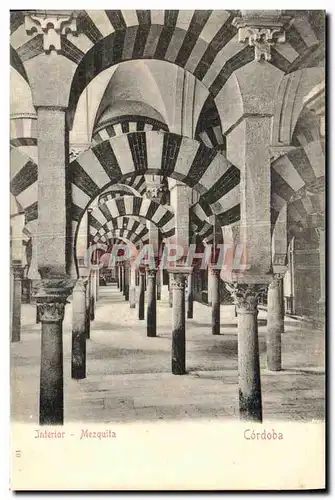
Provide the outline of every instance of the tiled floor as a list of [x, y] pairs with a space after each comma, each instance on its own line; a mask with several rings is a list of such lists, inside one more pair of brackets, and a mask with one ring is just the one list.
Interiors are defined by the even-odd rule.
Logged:
[[[221, 306], [221, 336], [211, 335], [211, 309], [199, 303], [194, 303], [194, 319], [187, 321], [187, 375], [175, 376], [170, 373], [171, 357], [171, 310], [168, 305], [167, 288], [163, 287], [162, 300], [158, 302], [157, 338], [146, 338], [146, 321], [137, 320], [138, 309], [130, 309], [120, 292], [114, 287], [100, 287], [100, 298], [97, 304], [96, 319], [91, 325], [91, 339], [87, 341], [87, 378], [78, 382], [70, 378], [71, 331], [71, 303], [67, 307], [64, 323], [64, 372], [65, 422], [108, 422], [141, 421], [160, 419], [238, 418], [237, 353], [237, 329], [233, 306]], [[301, 420], [324, 419], [324, 333], [287, 317], [282, 342], [283, 371], [279, 372], [267, 372], [265, 363], [266, 353], [265, 339], [266, 325], [266, 312], [259, 311], [259, 329], [264, 420]], [[14, 420], [38, 423], [38, 401], [40, 338], [40, 325], [35, 323], [36, 308], [31, 305], [22, 305], [22, 341], [11, 345], [12, 412]]]

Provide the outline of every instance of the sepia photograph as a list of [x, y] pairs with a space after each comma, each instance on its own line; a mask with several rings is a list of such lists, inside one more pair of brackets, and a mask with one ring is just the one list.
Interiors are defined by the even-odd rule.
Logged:
[[10, 10], [10, 21], [10, 317], [9, 322], [11, 462], [10, 485], [11, 491], [46, 490], [221, 490], [325, 490], [326, 352], [326, 10], [95, 10], [91, 10]]

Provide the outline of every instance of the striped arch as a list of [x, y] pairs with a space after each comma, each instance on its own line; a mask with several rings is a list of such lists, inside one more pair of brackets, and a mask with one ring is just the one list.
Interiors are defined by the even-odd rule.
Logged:
[[[124, 61], [139, 59], [157, 59], [176, 64], [193, 74], [208, 90], [215, 99], [233, 72], [253, 60], [255, 56], [253, 47], [239, 41], [238, 30], [232, 23], [235, 17], [239, 15], [238, 11], [214, 10], [164, 10], [89, 10], [77, 12], [77, 24], [78, 36], [69, 33], [62, 38], [62, 54], [77, 65], [70, 95], [70, 109], [75, 109], [80, 95], [92, 79], [107, 68]], [[317, 66], [324, 57], [323, 49], [325, 17], [323, 11], [292, 11], [293, 19], [286, 31], [286, 43], [278, 43], [272, 47], [270, 63], [287, 73], [306, 67]], [[32, 58], [44, 53], [43, 35], [35, 33], [28, 35], [24, 27], [24, 13], [19, 11], [12, 14], [12, 25], [11, 44], [22, 64]]]
[[169, 130], [166, 124], [152, 118], [141, 116], [132, 116], [124, 115], [126, 116], [116, 117], [104, 123], [98, 125], [93, 131], [92, 144], [97, 144], [117, 135], [120, 135], [131, 132], [138, 132], [154, 130], [160, 131], [159, 130], [168, 132]]
[[36, 219], [38, 215], [37, 210], [37, 199], [38, 195], [37, 184], [38, 173], [36, 164], [33, 160], [13, 146], [10, 146], [10, 193], [14, 196], [24, 212], [25, 212], [25, 220], [26, 224]]
[[[120, 217], [111, 219], [110, 221], [103, 226], [104, 231], [103, 233], [101, 229], [98, 233], [95, 225], [90, 225], [90, 238], [93, 243], [95, 243], [105, 236], [111, 232], [119, 231], [118, 235], [120, 235], [124, 230], [132, 233], [137, 236], [141, 239], [148, 237], [149, 232], [147, 228], [145, 223], [141, 222], [141, 218], [133, 216], [131, 218], [122, 216]], [[108, 238], [112, 238], [111, 234]]]
[[136, 196], [140, 196], [140, 193], [130, 186], [129, 186], [122, 184], [115, 184], [117, 185], [110, 186], [106, 192], [102, 193], [99, 197], [99, 204], [103, 204], [104, 203], [110, 199], [118, 198], [123, 196], [126, 195]]
[[95, 240], [106, 244], [110, 244], [111, 240], [118, 238], [124, 238], [136, 246], [142, 246], [149, 243], [149, 239], [148, 235], [141, 236], [133, 231], [125, 229], [114, 229], [109, 231]]
[[72, 208], [73, 220], [79, 222], [90, 201], [112, 184], [123, 182], [125, 178], [150, 173], [180, 180], [200, 193], [199, 204], [206, 213], [209, 209], [224, 221], [239, 203], [239, 188], [236, 189], [240, 179], [240, 170], [230, 163], [222, 154], [207, 147], [195, 140], [175, 134], [152, 131], [151, 132], [131, 133], [122, 136], [118, 136], [92, 147], [83, 153], [70, 164], [72, 183]]
[[[175, 234], [175, 219], [173, 213], [165, 207], [151, 200], [139, 197], [125, 196], [123, 198], [113, 199], [109, 200], [103, 205], [97, 207], [92, 211], [90, 219], [90, 234], [94, 237], [98, 237], [102, 235], [107, 231], [118, 228], [117, 223], [112, 220], [122, 216], [131, 216], [133, 215], [143, 217], [155, 223], [160, 230], [164, 238], [169, 238]], [[141, 224], [135, 220], [131, 230], [134, 230], [134, 226], [138, 226]], [[141, 236], [147, 233], [147, 228], [145, 227]]]

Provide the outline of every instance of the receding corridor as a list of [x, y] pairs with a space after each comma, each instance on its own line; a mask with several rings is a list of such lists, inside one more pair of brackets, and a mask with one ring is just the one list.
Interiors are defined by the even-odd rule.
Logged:
[[[237, 341], [237, 319], [234, 314], [234, 306], [221, 306], [221, 336], [211, 335], [211, 310], [208, 306], [194, 302], [194, 319], [186, 319], [186, 376], [171, 375], [171, 309], [168, 302], [168, 291], [166, 286], [162, 286], [162, 300], [157, 302], [157, 338], [146, 337], [146, 320], [138, 321], [138, 310], [130, 308], [115, 284], [100, 287], [99, 300], [96, 305], [95, 319], [91, 324], [91, 338], [87, 342], [87, 378], [79, 381], [71, 379], [71, 324], [72, 312], [71, 303], [66, 306], [63, 335], [64, 347], [64, 422], [120, 422], [163, 419], [221, 419], [238, 418]], [[266, 370], [266, 311], [260, 310], [258, 318], [262, 392], [263, 400], [263, 420], [301, 420], [324, 419], [324, 336], [322, 332], [293, 318], [285, 317], [285, 331], [282, 335], [282, 372], [273, 372]], [[21, 342], [11, 344], [12, 413], [14, 420], [38, 423], [38, 404], [41, 327], [36, 321], [36, 306], [29, 304], [22, 304], [22, 331]]]

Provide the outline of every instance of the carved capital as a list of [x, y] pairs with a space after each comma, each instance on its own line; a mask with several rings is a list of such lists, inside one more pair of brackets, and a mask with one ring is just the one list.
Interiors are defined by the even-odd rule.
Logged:
[[44, 302], [42, 303], [38, 302], [37, 305], [40, 321], [47, 323], [55, 323], [63, 321], [64, 317], [65, 307], [65, 301], [60, 302]]
[[239, 41], [244, 43], [248, 40], [249, 46], [255, 46], [255, 60], [259, 61], [263, 58], [267, 61], [271, 61], [271, 47], [276, 43], [285, 43], [285, 36], [284, 25], [288, 23], [290, 17], [280, 15], [280, 11], [263, 11], [259, 13], [256, 11], [244, 11], [240, 17], [236, 17], [232, 23], [238, 30], [239, 37]]
[[82, 278], [78, 278], [74, 288], [73, 291], [73, 292], [77, 291], [82, 293], [85, 294], [86, 292], [87, 287], [88, 283], [88, 277], [80, 277]]
[[25, 28], [28, 35], [36, 33], [43, 35], [44, 49], [45, 53], [49, 53], [54, 49], [58, 53], [60, 53], [62, 48], [62, 37], [66, 36], [69, 32], [77, 36], [77, 13], [73, 11], [52, 11], [36, 10], [36, 11], [25, 12]]
[[147, 270], [147, 274], [148, 278], [155, 278], [157, 273], [156, 269], [154, 269], [148, 268]]
[[166, 200], [166, 195], [168, 191], [167, 187], [163, 185], [154, 185], [152, 186], [148, 185], [147, 187], [144, 195], [146, 198], [161, 204], [164, 204]]
[[14, 265], [12, 267], [13, 276], [15, 281], [16, 280], [21, 281], [23, 277], [23, 270], [22, 266]]
[[237, 312], [242, 314], [247, 313], [257, 313], [257, 306], [259, 297], [261, 294], [266, 292], [266, 285], [262, 284], [251, 284], [225, 283], [226, 288], [231, 294], [237, 307]]
[[275, 273], [273, 276], [273, 280], [271, 282], [270, 281], [269, 288], [276, 288], [281, 285], [281, 280], [282, 280], [284, 275], [279, 273]]
[[180, 273], [170, 273], [171, 278], [171, 285], [173, 289], [181, 290], [185, 289], [186, 284], [186, 280], [188, 276], [188, 274]]
[[211, 275], [215, 276], [216, 277], [220, 277], [221, 273], [221, 269], [217, 269], [217, 268], [210, 267], [210, 271]]

